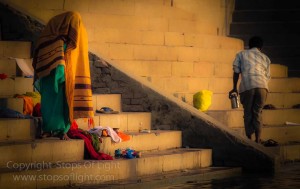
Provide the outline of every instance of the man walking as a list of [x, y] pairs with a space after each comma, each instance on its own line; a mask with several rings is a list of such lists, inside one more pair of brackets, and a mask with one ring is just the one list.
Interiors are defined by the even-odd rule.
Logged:
[[[265, 54], [261, 52], [263, 45], [263, 39], [257, 36], [255, 36], [250, 38], [249, 43], [249, 49], [237, 53], [236, 57], [233, 63], [233, 89], [229, 93], [229, 97], [233, 93], [240, 94], [240, 99], [243, 106], [244, 112], [244, 123], [246, 135], [250, 140], [253, 133], [255, 134], [255, 141], [260, 144], [261, 136], [261, 131], [263, 123], [262, 120], [262, 110], [266, 100], [268, 91], [268, 83], [270, 79], [270, 65], [271, 61]], [[241, 79], [238, 92], [237, 88], [237, 84], [241, 74]]]

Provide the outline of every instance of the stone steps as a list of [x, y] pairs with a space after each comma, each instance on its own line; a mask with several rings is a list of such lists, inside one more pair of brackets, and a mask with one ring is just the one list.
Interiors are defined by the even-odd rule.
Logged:
[[[105, 57], [109, 57], [117, 62], [127, 60], [145, 60], [174, 61], [202, 61], [215, 62], [226, 63], [231, 64], [236, 54], [240, 49], [216, 49], [214, 48], [210, 49], [206, 48], [190, 47], [164, 46], [166, 45], [143, 45], [121, 44], [101, 44], [92, 42], [88, 45], [92, 50], [96, 52], [100, 51]], [[218, 54], [218, 56], [215, 55]]]
[[[8, 58], [12, 57], [19, 58], [31, 58], [31, 54], [30, 52], [31, 46], [31, 42], [13, 41], [0, 41], [0, 57], [3, 58]], [[17, 50], [16, 51], [16, 46], [19, 49]]]
[[[291, 108], [296, 105], [300, 103], [300, 93], [268, 93], [266, 104], [270, 104], [274, 106], [276, 107], [274, 108]], [[214, 93], [212, 96], [211, 107], [210, 105], [209, 110], [231, 110], [231, 103], [228, 97], [228, 93]], [[196, 93], [175, 93], [174, 96], [191, 105], [193, 105], [193, 95]], [[240, 110], [242, 107], [241, 102], [240, 104]]]
[[242, 23], [232, 23], [230, 26], [230, 32], [234, 35], [240, 33], [248, 34], [252, 34], [256, 32], [258, 34], [265, 34], [269, 33], [284, 34], [288, 33], [295, 34], [299, 33], [299, 29], [297, 29], [297, 24], [298, 26], [300, 21], [297, 21], [295, 22], [288, 23], [284, 22], [267, 22], [261, 23], [263, 22], [255, 23], [257, 22], [249, 23], [244, 22]]
[[1, 58], [0, 56], [0, 67], [1, 73], [5, 73], [7, 75], [11, 77], [15, 77], [16, 75], [17, 66], [15, 60], [7, 58]]
[[32, 119], [22, 119], [4, 118], [0, 118], [0, 129], [1, 127], [0, 141], [10, 141], [29, 140], [33, 140], [35, 137], [35, 128]]
[[[0, 171], [0, 184], [1, 188], [42, 188], [70, 186], [70, 185], [75, 186], [91, 184], [100, 184], [102, 183], [123, 180], [130, 180], [138, 178], [142, 176], [160, 175], [171, 171], [175, 171], [206, 168], [211, 166], [212, 162], [211, 158], [212, 152], [210, 149], [172, 149], [170, 150], [164, 150], [155, 152], [143, 153], [141, 158], [129, 159], [118, 159], [111, 161], [104, 160], [90, 161], [86, 160], [82, 161], [58, 162], [55, 164], [49, 164], [45, 163], [43, 168], [33, 170], [33, 169], [21, 171], [13, 169], [9, 167]], [[23, 179], [17, 180], [16, 177], [21, 178], [23, 175]]]
[[[233, 73], [232, 68], [232, 64], [215, 62], [187, 61], [179, 62], [181, 61], [171, 61], [149, 60], [123, 60], [116, 63], [129, 72], [139, 76], [146, 77], [154, 77], [158, 76], [163, 77], [169, 77], [173, 76], [178, 77], [232, 77]], [[283, 78], [287, 77], [287, 67], [282, 65], [276, 64], [271, 64], [271, 78]]]
[[7, 98], [0, 98], [0, 107], [4, 108], [8, 108], [14, 110], [18, 112], [23, 113], [24, 100], [21, 98], [17, 98], [9, 97]]
[[[92, 100], [93, 98], [93, 109], [94, 111], [99, 110], [103, 107], [109, 107], [116, 111], [122, 112], [121, 111], [121, 95], [119, 94], [95, 94], [97, 95], [93, 95]], [[4, 97], [0, 98], [0, 107], [4, 108], [8, 108], [19, 112], [21, 113], [23, 112], [23, 108], [24, 102], [22, 98], [16, 98], [12, 97], [13, 93], [10, 93], [6, 98], [3, 94]], [[20, 77], [21, 80], [25, 80], [25, 82], [28, 86], [32, 80], [30, 78], [27, 82], [27, 78], [21, 79]], [[22, 93], [15, 93], [18, 94], [24, 94], [24, 92], [20, 92]], [[27, 90], [22, 90], [25, 91]]]
[[[122, 131], [138, 131], [142, 129], [146, 129], [147, 130], [151, 129], [151, 113], [149, 112], [120, 112], [122, 113], [114, 114], [100, 114], [96, 113], [93, 119], [94, 123], [94, 126], [105, 126], [113, 128], [118, 128]], [[85, 130], [90, 130], [92, 127], [89, 123], [87, 118], [76, 119], [79, 128]]]
[[[243, 40], [246, 48], [248, 47], [248, 41], [252, 35], [260, 35], [264, 40], [264, 46], [262, 51], [268, 55], [273, 63], [281, 64], [287, 67], [288, 77], [299, 76], [299, 54], [298, 52], [300, 39], [298, 34], [297, 25], [299, 22], [299, 3], [295, 1], [289, 0], [284, 2], [276, 0], [252, 1], [235, 1], [235, 9], [233, 12], [232, 22], [230, 30], [230, 36], [238, 38]], [[297, 82], [289, 82], [284, 78], [280, 79], [272, 77], [269, 86], [271, 90], [265, 103], [274, 105], [277, 109], [275, 110], [263, 110], [263, 121], [265, 125], [262, 129], [262, 140], [273, 139], [281, 144], [276, 147], [267, 147], [280, 157], [283, 162], [300, 160], [300, 145], [296, 144], [300, 141], [299, 134], [299, 126], [284, 125], [286, 121], [299, 123], [299, 109], [290, 109], [292, 106], [300, 103], [298, 92], [300, 88]], [[226, 123], [230, 127], [237, 127], [233, 129], [244, 135], [242, 107], [238, 110], [228, 110], [221, 113], [222, 111], [212, 113], [215, 118], [222, 122]], [[224, 95], [218, 95], [222, 99]], [[290, 142], [297, 142], [291, 145]], [[219, 110], [225, 110], [221, 108]], [[227, 100], [226, 103], [228, 107]]]
[[11, 97], [15, 95], [16, 94], [24, 94], [27, 92], [33, 92], [33, 78], [29, 78], [17, 77], [15, 78], [9, 78], [2, 80], [0, 80], [0, 97]]
[[289, 77], [299, 77], [299, 64], [300, 60], [299, 51], [299, 35], [296, 34], [299, 33], [298, 25], [300, 21], [299, 17], [300, 11], [298, 2], [289, 0], [288, 2], [283, 3], [277, 0], [268, 0], [266, 1], [259, 1], [251, 2], [241, 1], [236, 3], [233, 13], [233, 21], [230, 25], [230, 36], [242, 39], [245, 43], [245, 48], [247, 48], [250, 35], [260, 35], [264, 40], [264, 46], [262, 50], [264, 52], [268, 55], [272, 62], [275, 62], [289, 67]]
[[93, 107], [94, 111], [99, 110], [103, 107], [109, 107], [116, 111], [122, 112], [121, 103], [121, 94], [93, 94]]
[[[294, 45], [298, 45], [300, 41], [300, 39], [299, 35], [295, 34], [284, 35], [280, 34], [273, 33], [269, 33], [267, 34], [261, 34], [261, 36], [264, 40], [264, 45], [265, 47], [270, 46], [277, 46]], [[248, 46], [248, 42], [250, 38], [251, 36], [252, 38], [252, 34], [248, 34], [244, 33], [246, 34], [241, 34], [233, 35], [235, 34], [230, 34], [230, 37], [241, 39], [244, 43], [245, 46]], [[273, 59], [272, 60], [273, 62]]]
[[[127, 30], [129, 29], [147, 31], [153, 31], [176, 32], [185, 32], [207, 34], [216, 34], [216, 30], [215, 25], [211, 25], [207, 23], [200, 22], [195, 19], [176, 18], [158, 17], [155, 18], [151, 17], [146, 17], [138, 15], [138, 16], [135, 15], [99, 14], [91, 16], [89, 13], [83, 13], [80, 15], [84, 18], [86, 27], [89, 28], [95, 23], [102, 23], [101, 28], [119, 29], [123, 29]], [[94, 33], [98, 32], [95, 29]], [[92, 39], [96, 39], [93, 36]]]
[[[214, 93], [228, 93], [232, 88], [232, 78], [227, 77], [223, 78], [217, 77], [163, 77], [148, 77], [147, 80], [152, 82], [155, 85], [173, 94], [176, 93], [180, 93], [184, 92], [187, 93], [195, 93], [201, 90], [210, 90]], [[270, 80], [269, 85], [269, 92], [299, 92], [300, 88], [300, 78], [275, 78]]]
[[299, 21], [300, 13], [300, 11], [295, 9], [296, 10], [238, 10], [233, 12], [232, 19], [233, 22], [263, 22], [270, 21], [270, 22], [277, 21]]
[[99, 117], [99, 124], [102, 126], [109, 126], [113, 128], [120, 128], [120, 130], [125, 131], [138, 131], [141, 129], [151, 129], [151, 113], [149, 112], [121, 112], [123, 113], [115, 114], [97, 114], [95, 115]]
[[83, 140], [71, 140], [65, 141], [56, 139], [52, 139], [43, 139], [31, 141], [23, 141], [1, 142], [0, 145], [0, 150], [1, 154], [6, 154], [0, 157], [0, 167], [4, 168], [8, 168], [9, 164], [33, 163], [33, 164], [38, 163], [44, 163], [57, 162], [78, 161], [83, 160], [84, 154], [84, 147]]
[[236, 9], [241, 10], [274, 10], [272, 9], [282, 10], [291, 9], [291, 7], [295, 9], [299, 9], [300, 8], [300, 4], [296, 1], [292, 0], [287, 0], [283, 2], [284, 1], [276, 0], [266, 0], [262, 1], [258, 0], [254, 1], [255, 3], [245, 0], [241, 0], [243, 1], [237, 1], [235, 5]]
[[275, 154], [279, 155], [280, 158], [282, 162], [283, 163], [299, 161], [300, 159], [300, 146], [299, 142], [293, 144], [293, 143], [281, 145], [273, 147], [267, 147]]
[[[263, 116], [263, 124], [266, 125], [283, 125], [287, 122], [300, 123], [300, 119], [299, 115], [300, 113], [300, 109], [282, 109], [268, 110], [264, 109], [262, 114]], [[243, 120], [243, 113], [242, 109], [238, 110], [229, 110], [225, 111], [219, 110], [211, 110], [206, 112], [208, 115], [214, 118], [231, 128], [233, 128], [240, 127], [244, 125]]]
[[[115, 2], [96, 2], [90, 3], [93, 8], [90, 12], [94, 13], [96, 9], [99, 16], [107, 16], [108, 14], [122, 17], [123, 16], [133, 16], [147, 18], [147, 17], [154, 18], [162, 18], [177, 19], [181, 19], [194, 20], [195, 18], [194, 14], [179, 8], [174, 7], [170, 7], [170, 3], [167, 3], [163, 1], [153, 1], [149, 2], [141, 1], [134, 2], [136, 1], [122, 2], [117, 1]], [[71, 6], [72, 3], [66, 3], [66, 5]], [[83, 6], [87, 4], [88, 3], [82, 3]]]
[[272, 57], [272, 59], [271, 60], [279, 58], [299, 58], [300, 56], [300, 47], [299, 45], [295, 45], [293, 46], [290, 45], [286, 46], [264, 46], [262, 51], [270, 57]]
[[[300, 125], [295, 126], [279, 125], [281, 126], [276, 125], [274, 126], [263, 126], [262, 129], [262, 134], [261, 138], [263, 141], [267, 141], [268, 139], [272, 139], [276, 141], [280, 144], [282, 145], [284, 144], [288, 144], [291, 142], [300, 141], [300, 135], [299, 137], [300, 129]], [[244, 136], [246, 136], [244, 127], [240, 127], [242, 128], [235, 128], [233, 129]]]
[[[137, 131], [141, 129], [151, 129], [151, 113], [147, 112], [121, 112], [121, 95], [119, 94], [97, 95], [93, 95], [93, 99], [94, 111], [99, 110], [103, 107], [109, 107], [116, 111], [120, 112], [117, 114], [107, 114], [95, 113], [94, 122], [95, 126], [101, 125], [102, 126], [107, 126], [119, 128], [124, 131]], [[23, 112], [23, 100], [19, 98], [1, 98], [0, 103], [1, 107], [5, 107], [17, 111], [21, 113]], [[88, 120], [89, 119], [83, 118], [76, 120], [80, 128], [85, 129], [89, 129]]]
[[120, 149], [124, 149], [129, 148], [133, 149], [137, 151], [145, 152], [150, 151], [158, 151], [170, 149], [181, 148], [182, 146], [181, 135], [181, 131], [177, 131], [157, 130], [149, 130], [150, 133], [132, 132], [122, 132], [130, 136], [130, 140], [119, 143], [116, 143], [112, 141], [110, 137], [103, 137], [102, 139], [102, 143], [100, 144], [100, 148], [101, 152], [114, 156], [115, 152], [115, 150]]
[[120, 29], [104, 28], [98, 31], [97, 30], [97, 35], [100, 35], [104, 37], [92, 39], [91, 42], [114, 44], [120, 44], [143, 45], [163, 45], [167, 46], [190, 47], [208, 48], [223, 49], [243, 49], [243, 44], [240, 39], [233, 38], [221, 36], [200, 34], [199, 33], [179, 32], [146, 31], [135, 30], [131, 29]]
[[[63, 169], [60, 168], [56, 169], [51, 167], [48, 169], [23, 171], [15, 172], [12, 170], [2, 172], [0, 178], [1, 188], [19, 188], [36, 188], [60, 186], [69, 186], [75, 184], [94, 184], [99, 182], [124, 179], [131, 179], [140, 176], [158, 174], [170, 171], [182, 170], [200, 168], [212, 166], [212, 149], [201, 150], [197, 149], [173, 149], [155, 152], [143, 153], [142, 158], [130, 160], [98, 161], [76, 161], [76, 165], [80, 165], [78, 169], [74, 171], [73, 166]], [[100, 9], [111, 13], [115, 10], [124, 10], [129, 12], [129, 16], [115, 14], [94, 16], [87, 11], [82, 11], [85, 24], [89, 28], [95, 28], [95, 23], [101, 23], [101, 27], [106, 28], [123, 28], [127, 29], [178, 32], [198, 32], [216, 35], [216, 30], [215, 26], [210, 27], [206, 22], [204, 24], [183, 18], [170, 19], [164, 15], [154, 19], [150, 15], [161, 12], [161, 8], [154, 11], [145, 11], [149, 18], [134, 16], [130, 16], [134, 11], [139, 11], [142, 15], [144, 7], [127, 5], [128, 1], [122, 1], [121, 8], [118, 2], [107, 7], [103, 6], [97, 3], [93, 2], [96, 10]], [[189, 61], [199, 60], [200, 61], [218, 61], [223, 63], [232, 62], [232, 58], [238, 49], [227, 50], [221, 49], [214, 49], [183, 47], [161, 47], [157, 45], [143, 46], [127, 44], [116, 44], [112, 43], [102, 45], [92, 40], [90, 46], [94, 52], [101, 52], [116, 60], [151, 60], [155, 59], [164, 60]], [[121, 112], [118, 114], [103, 114], [95, 116], [95, 122], [101, 125], [107, 125], [129, 131], [147, 127], [150, 119], [149, 129], [151, 126], [151, 114], [146, 112], [138, 113], [127, 113]], [[15, 174], [20, 175], [46, 175], [50, 176], [50, 180], [37, 180], [26, 182], [16, 182], [11, 175]], [[165, 134], [170, 135], [169, 131], [158, 136], [149, 134], [137, 136], [131, 143], [136, 146], [139, 140], [151, 139], [151, 137], [161, 137]], [[89, 175], [95, 178], [80, 180], [76, 177], [69, 178], [75, 173], [80, 176]], [[54, 182], [54, 176], [63, 176], [68, 175], [69, 179]], [[98, 32], [100, 28], [97, 30], [88, 32], [95, 36], [99, 37]], [[114, 103], [114, 108], [121, 111], [121, 107]], [[107, 104], [102, 104], [98, 105], [98, 98], [97, 101], [96, 109]], [[86, 123], [86, 119], [82, 119], [78, 122]], [[100, 180], [94, 176], [109, 176], [107, 177], [100, 177]], [[73, 6], [66, 2], [66, 7]], [[61, 150], [68, 151], [63, 147], [57, 151]], [[114, 168], [108, 165], [119, 165]], [[48, 5], [50, 9], [54, 3]], [[46, 13], [42, 16], [51, 16]], [[86, 5], [80, 8], [86, 8]], [[184, 16], [190, 16], [183, 13]], [[159, 51], [159, 57], [156, 55]], [[152, 40], [150, 37], [148, 42]], [[138, 119], [135, 115], [139, 115]]]

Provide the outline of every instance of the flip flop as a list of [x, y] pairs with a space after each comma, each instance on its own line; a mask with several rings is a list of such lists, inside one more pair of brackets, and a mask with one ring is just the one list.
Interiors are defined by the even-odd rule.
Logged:
[[277, 108], [275, 106], [271, 104], [268, 104], [264, 106], [263, 109], [267, 109], [274, 110]]
[[118, 114], [119, 112], [120, 111], [115, 111], [112, 109], [108, 107], [103, 107], [99, 110], [96, 110], [96, 113], [111, 114]]
[[278, 142], [277, 142], [272, 139], [268, 139], [267, 141], [262, 142], [263, 145], [267, 147], [278, 146]]

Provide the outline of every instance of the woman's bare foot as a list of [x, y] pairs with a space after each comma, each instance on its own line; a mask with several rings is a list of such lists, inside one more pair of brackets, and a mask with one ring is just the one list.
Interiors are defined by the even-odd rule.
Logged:
[[62, 140], [69, 140], [70, 139], [66, 133], [65, 133], [59, 138]]
[[52, 134], [49, 132], [44, 132], [41, 136], [41, 138], [45, 138], [52, 137]]

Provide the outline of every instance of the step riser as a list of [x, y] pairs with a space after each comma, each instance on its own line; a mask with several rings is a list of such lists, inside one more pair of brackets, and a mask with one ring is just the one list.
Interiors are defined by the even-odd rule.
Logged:
[[14, 76], [16, 76], [16, 65], [15, 61], [10, 59], [4, 58], [0, 58], [0, 73], [3, 73], [9, 76], [9, 77]]
[[[60, 168], [54, 169], [43, 169], [39, 171], [34, 171], [30, 170], [17, 173], [2, 173], [0, 179], [0, 184], [1, 188], [29, 188], [27, 189], [36, 188], [41, 188], [59, 186], [64, 186], [76, 184], [98, 184], [109, 181], [117, 181], [123, 179], [135, 179], [141, 176], [156, 174], [161, 174], [167, 171], [175, 171], [196, 168], [202, 168], [211, 166], [212, 164], [211, 158], [212, 152], [211, 150], [203, 150], [199, 151], [193, 151], [176, 154], [165, 155], [157, 157], [144, 157], [127, 161], [122, 160], [106, 161], [88, 161], [84, 162], [80, 165], [76, 164], [69, 164], [69, 167], [59, 163]], [[31, 182], [28, 178], [26, 181], [17, 181], [13, 179], [13, 175], [36, 175], [42, 179]], [[59, 175], [61, 178], [59, 181]]]
[[[166, 78], [158, 77], [152, 77], [147, 79], [153, 83], [153, 84], [169, 92], [174, 93], [195, 93], [201, 90], [210, 90], [214, 93], [228, 93], [232, 88], [232, 78], [199, 78], [177, 77], [170, 77]], [[277, 79], [275, 78], [270, 80], [269, 85], [269, 92], [300, 92], [300, 78], [289, 78]]]
[[31, 55], [30, 51], [31, 47], [31, 42], [10, 41], [0, 41], [0, 58], [8, 58], [12, 57], [19, 58], [32, 58], [30, 57]]
[[93, 107], [94, 111], [99, 110], [103, 107], [109, 107], [116, 111], [122, 112], [121, 111], [121, 95], [119, 94], [100, 95], [97, 94], [95, 95], [93, 95]]
[[[189, 12], [185, 11], [182, 9], [178, 9], [174, 7], [166, 6], [165, 1], [156, 1], [146, 2], [142, 1], [116, 2], [108, 2], [102, 1], [98, 2], [94, 2], [92, 5], [94, 9], [93, 11], [97, 10], [98, 15], [104, 14], [102, 15], [111, 18], [106, 15], [111, 15], [122, 20], [122, 16], [128, 15], [132, 15], [133, 19], [135, 18], [134, 15], [138, 18], [143, 17], [147, 17], [155, 19], [157, 18], [164, 17], [172, 19], [176, 18], [177, 19], [185, 19], [190, 20], [194, 19], [194, 15]], [[80, 1], [76, 7], [87, 7], [87, 3], [80, 4]], [[72, 2], [68, 3], [65, 5], [73, 4]]]
[[138, 112], [134, 113], [123, 113], [114, 115], [112, 114], [105, 114], [99, 115], [99, 122], [101, 126], [109, 126], [113, 128], [120, 128], [121, 131], [138, 131], [141, 129], [150, 129], [151, 127], [151, 113], [143, 112]]
[[[300, 57], [269, 57], [271, 58], [273, 62], [278, 62], [276, 63], [282, 64], [288, 67], [288, 71], [293, 70], [299, 70], [300, 66], [299, 61], [300, 63]], [[300, 75], [296, 75], [298, 76], [294, 76], [299, 78]], [[290, 74], [289, 77], [291, 77]]]
[[[269, 33], [267, 34], [261, 34], [260, 36], [263, 38], [264, 42], [264, 47], [271, 46], [279, 46], [296, 45], [294, 46], [299, 45], [300, 41], [300, 36], [296, 34], [282, 35], [283, 34]], [[248, 46], [248, 42], [249, 40], [252, 36], [252, 34], [243, 34], [233, 35], [233, 34], [229, 36], [233, 37], [238, 38], [244, 41], [244, 45], [247, 46]], [[273, 58], [272, 61], [272, 62], [276, 63], [278, 62], [274, 62]]]
[[[115, 95], [93, 95], [93, 107], [94, 111], [101, 108], [102, 107], [109, 107], [113, 109], [114, 110], [121, 112], [121, 95], [117, 94]], [[0, 107], [7, 108], [23, 113], [23, 105], [24, 103], [22, 98], [0, 98]], [[97, 124], [99, 124], [98, 121]]]
[[112, 43], [118, 44], [122, 43], [127, 44], [155, 45], [177, 46], [196, 47], [204, 48], [223, 49], [243, 49], [243, 43], [238, 39], [231, 38], [211, 35], [199, 35], [190, 33], [174, 32], [143, 31], [129, 30], [122, 29], [122, 30], [106, 28], [101, 28], [101, 30], [97, 31], [97, 35], [104, 36], [101, 38], [96, 38], [94, 42], [105, 43]]
[[283, 46], [285, 47], [279, 46], [264, 46], [262, 51], [267, 55], [270, 57], [274, 58], [281, 57], [299, 57], [300, 55], [300, 47], [298, 46]]
[[0, 146], [0, 150], [1, 154], [6, 154], [0, 157], [0, 167], [7, 168], [7, 164], [10, 163], [20, 164], [20, 163], [43, 162], [59, 162], [76, 161], [83, 160], [84, 151], [84, 147], [83, 140], [79, 140], [61, 141], [57, 139], [51, 141], [49, 140], [42, 142], [34, 142], [27, 144], [13, 144], [2, 146]]
[[[107, 15], [95, 14], [94, 16], [90, 16], [90, 14], [86, 15], [84, 13], [80, 14], [85, 18], [85, 24], [87, 28], [89, 28], [97, 23], [101, 22], [101, 28], [120, 29], [128, 30], [131, 29], [137, 31], [147, 31], [170, 32], [188, 32], [192, 33], [211, 34], [215, 34], [216, 32], [215, 25], [211, 25], [208, 23], [199, 23], [193, 20], [179, 19], [158, 18], [135, 16], [117, 15]], [[94, 40], [97, 38], [92, 36], [90, 40]]]
[[18, 112], [23, 113], [23, 109], [24, 101], [22, 98], [0, 98], [0, 107], [4, 108], [8, 108], [12, 110], [14, 110]]
[[[93, 119], [94, 119], [94, 126], [107, 126], [113, 128], [119, 128], [121, 132], [122, 131], [138, 131], [141, 129], [151, 129], [151, 113], [143, 112], [139, 112], [131, 113], [121, 112], [123, 113], [115, 114], [96, 114]], [[77, 119], [76, 121], [80, 129], [88, 130], [92, 128], [92, 124], [89, 128], [89, 123], [87, 118], [83, 118], [81, 119]]]
[[14, 79], [8, 78], [4, 80], [0, 80], [0, 97], [11, 97], [16, 94], [24, 94], [27, 92], [33, 92], [33, 79], [31, 78], [22, 78], [18, 77]]
[[279, 34], [296, 34], [300, 32], [299, 27], [298, 29], [299, 22], [298, 20], [298, 22], [288, 23], [288, 24], [283, 22], [279, 23], [240, 23], [242, 24], [236, 23], [232, 23], [230, 26], [230, 31], [232, 35], [241, 34], [251, 34], [255, 33], [260, 34], [274, 33]]
[[109, 137], [105, 137], [102, 139], [103, 141], [100, 145], [100, 151], [104, 153], [109, 154], [113, 156], [115, 155], [115, 150], [118, 149], [124, 149], [129, 148], [133, 149], [137, 151], [163, 150], [175, 148], [180, 148], [182, 145], [181, 136], [181, 132], [179, 131], [165, 132], [160, 132], [154, 133], [157, 132], [153, 130], [151, 134], [132, 134], [134, 135], [129, 134], [131, 140], [119, 143], [112, 142], [111, 138]]
[[[300, 116], [299, 118], [300, 113], [300, 109], [289, 109], [285, 110], [263, 110], [262, 117], [263, 115], [263, 124], [266, 125], [284, 125], [287, 121], [289, 122], [300, 123]], [[229, 127], [234, 128], [239, 127], [243, 127], [244, 124], [243, 119], [243, 111], [241, 110], [239, 111], [208, 111], [207, 114], [214, 118], [223, 123]]]
[[[263, 127], [262, 129], [261, 138], [264, 142], [265, 141], [269, 139], [272, 139], [276, 141], [281, 144], [288, 143], [286, 142], [293, 141], [299, 141], [300, 139], [300, 134], [299, 136], [300, 130], [300, 126], [287, 126], [285, 127]], [[239, 128], [241, 129], [233, 129], [235, 130], [241, 134], [246, 137], [244, 128]]]
[[271, 92], [300, 92], [300, 78], [289, 78], [287, 79], [271, 79], [269, 84], [269, 88]]
[[282, 10], [287, 9], [291, 9], [292, 6], [295, 9], [300, 8], [300, 6], [298, 2], [293, 0], [277, 1], [279, 0], [264, 0], [262, 1], [255, 1], [255, 3], [252, 2], [254, 1], [236, 1], [235, 5], [235, 9], [238, 10], [272, 10], [277, 9]]
[[27, 140], [31, 140], [35, 138], [35, 127], [33, 123], [33, 120], [25, 119], [9, 119], [5, 120], [0, 120], [0, 126], [1, 132], [0, 137], [0, 141], [10, 141]]
[[[119, 61], [117, 64], [131, 73], [144, 77], [172, 77], [170, 76], [180, 77], [227, 77], [231, 78], [233, 74], [232, 66], [228, 64], [217, 63], [201, 62], [187, 62], [165, 61]], [[280, 65], [275, 64], [271, 64], [271, 77], [276, 78], [281, 77], [279, 78], [287, 77], [287, 67]]]
[[[146, 45], [141, 45], [119, 44], [103, 44], [93, 43], [89, 45], [93, 50], [103, 52], [103, 55], [111, 58], [111, 59], [120, 61], [123, 60], [139, 60], [143, 61], [147, 60], [151, 61], [155, 60], [164, 61], [191, 61], [189, 62], [198, 61], [218, 62], [222, 63], [231, 64], [237, 52], [242, 49], [212, 49], [193, 47], [180, 47], [168, 46]], [[218, 56], [214, 55], [218, 54]]]
[[295, 21], [299, 21], [300, 13], [300, 11], [295, 10], [275, 11], [269, 10], [263, 11], [259, 11], [253, 10], [251, 11], [234, 11], [233, 15], [232, 16], [232, 21], [235, 22], [265, 22], [284, 21], [290, 21], [288, 22]]
[[281, 146], [280, 149], [280, 155], [281, 159], [287, 162], [292, 161], [299, 161], [300, 159], [300, 145], [291, 145], [287, 146]]

